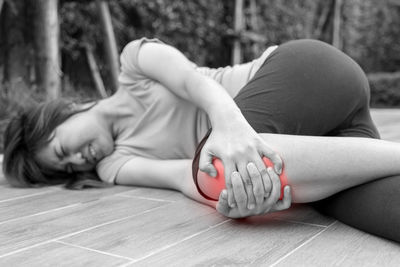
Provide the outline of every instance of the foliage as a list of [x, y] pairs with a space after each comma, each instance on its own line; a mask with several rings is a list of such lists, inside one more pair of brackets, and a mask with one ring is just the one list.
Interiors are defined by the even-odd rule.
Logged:
[[[131, 40], [144, 36], [155, 37], [178, 48], [197, 64], [215, 67], [230, 64], [230, 58], [232, 39], [226, 34], [233, 26], [234, 1], [228, 0], [219, 1], [209, 0], [188, 1], [168, 0], [108, 0], [119, 51]], [[391, 6], [387, 0], [377, 2], [373, 0], [343, 0], [341, 29], [343, 42], [342, 50], [356, 60], [366, 72], [397, 71], [400, 64], [400, 44], [396, 39], [400, 34], [400, 7]], [[284, 0], [256, 0], [258, 33], [266, 37], [267, 43], [261, 43], [261, 49], [293, 39], [310, 38], [331, 42], [333, 0], [304, 0], [300, 1]], [[94, 47], [98, 62], [103, 75], [107, 82], [107, 67], [103, 62], [102, 32], [100, 26], [96, 1], [62, 0], [60, 4], [61, 36], [65, 73], [73, 83], [78, 82], [87, 86], [92, 86], [90, 77], [88, 73], [82, 77], [84, 63], [83, 58], [82, 42], [89, 43]], [[249, 42], [243, 41], [245, 61], [251, 60], [255, 56]], [[244, 12], [246, 16], [247, 28], [251, 30], [249, 1], [245, 1]]]
[[391, 107], [400, 106], [400, 72], [396, 72], [394, 73], [376, 73], [368, 75], [368, 79], [371, 87], [371, 100], [370, 102], [372, 107]]
[[[107, 0], [111, 11], [113, 25], [119, 51], [131, 40], [143, 37], [156, 37], [176, 47], [195, 63], [212, 67], [224, 66], [230, 64], [232, 36], [227, 33], [233, 28], [234, 0], [203, 0], [191, 1], [169, 0]], [[343, 0], [341, 23], [342, 50], [358, 62], [367, 73], [380, 72], [395, 72], [400, 70], [400, 43], [398, 39], [400, 35], [400, 6], [391, 5], [389, 0]], [[247, 29], [255, 31], [266, 38], [266, 43], [259, 43], [258, 53], [249, 40], [242, 40], [244, 61], [248, 61], [259, 55], [260, 50], [274, 44], [279, 44], [292, 39], [308, 38], [319, 39], [331, 44], [334, 0], [256, 0], [256, 29], [253, 29], [250, 19], [251, 11], [249, 0], [245, 0], [244, 12]], [[95, 57], [106, 85], [108, 81], [108, 71], [103, 56], [103, 37], [96, 0], [59, 0], [60, 33], [62, 57], [63, 95], [72, 98], [97, 98], [87, 64], [83, 44], [90, 44], [94, 49]], [[371, 102], [373, 106], [392, 105], [400, 105], [400, 87], [398, 74], [388, 75], [369, 75], [371, 86]], [[4, 4], [21, 24], [25, 23], [26, 28], [21, 33], [25, 42], [34, 34], [31, 30], [33, 22], [29, 22], [30, 10], [35, 2], [26, 2], [6, 0]], [[2, 91], [0, 102], [0, 123], [3, 115], [13, 111], [14, 99], [21, 100], [18, 96], [5, 96]], [[18, 54], [26, 61], [18, 72], [23, 74], [30, 73], [28, 61], [31, 50], [11, 53]], [[0, 55], [0, 79], [5, 79], [6, 67], [3, 63], [9, 53], [5, 50]], [[0, 49], [6, 42], [3, 37], [6, 17], [4, 7], [1, 14]], [[35, 86], [27, 84], [32, 80], [28, 77], [24, 80], [29, 92], [35, 92]], [[11, 83], [11, 92], [20, 85]], [[26, 5], [25, 9], [20, 9], [21, 5]]]

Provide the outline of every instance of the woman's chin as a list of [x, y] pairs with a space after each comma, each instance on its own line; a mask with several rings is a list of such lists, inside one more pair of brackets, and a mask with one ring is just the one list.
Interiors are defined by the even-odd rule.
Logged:
[[113, 153], [114, 149], [114, 147], [115, 146], [107, 144], [109, 145], [104, 145], [98, 148], [96, 152], [97, 152], [96, 159], [96, 163], [100, 162], [102, 160]]

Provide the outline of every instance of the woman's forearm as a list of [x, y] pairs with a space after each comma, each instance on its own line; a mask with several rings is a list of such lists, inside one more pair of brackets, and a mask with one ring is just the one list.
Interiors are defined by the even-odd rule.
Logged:
[[192, 177], [192, 161], [187, 161], [188, 164], [185, 163], [182, 167], [183, 168], [181, 174], [182, 179], [179, 185], [178, 189], [186, 196], [196, 201], [209, 206], [216, 208], [216, 206], [217, 202], [215, 201], [208, 200], [201, 196], [197, 189]]
[[224, 88], [218, 83], [212, 79], [201, 74], [195, 71], [194, 71], [186, 76], [185, 83], [185, 87], [187, 94], [187, 98], [205, 111], [209, 118], [213, 128], [220, 127], [229, 127], [233, 120], [236, 119], [245, 120], [240, 110], [232, 98]]
[[207, 113], [214, 128], [223, 122], [231, 119], [234, 115], [241, 117], [241, 112], [227, 91], [216, 81], [211, 78], [204, 75], [197, 71], [191, 62], [178, 50], [171, 46], [157, 43], [147, 43], [141, 47], [138, 56], [138, 64], [145, 75], [159, 82], [178, 96], [191, 102], [202, 109]]
[[261, 134], [261, 136], [272, 148], [280, 154], [284, 162], [284, 166], [288, 179], [289, 184], [292, 189], [292, 196], [293, 202], [310, 202], [325, 198], [345, 189], [377, 179], [400, 174], [400, 144], [387, 141], [369, 138], [347, 137], [325, 137], [272, 134]]

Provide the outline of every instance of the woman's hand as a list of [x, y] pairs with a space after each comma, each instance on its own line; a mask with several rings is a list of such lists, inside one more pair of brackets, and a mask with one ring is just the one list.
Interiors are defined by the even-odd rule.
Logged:
[[[248, 197], [247, 202], [249, 210], [265, 201], [264, 197], [270, 193], [271, 189], [271, 182], [267, 173], [267, 169], [262, 159], [263, 155], [271, 160], [277, 173], [280, 174], [282, 170], [282, 161], [278, 154], [272, 150], [247, 122], [241, 113], [238, 115], [232, 113], [230, 119], [220, 120], [218, 124], [213, 125], [213, 129], [207, 141], [202, 149], [199, 164], [199, 170], [206, 172], [211, 176], [216, 176], [216, 171], [212, 163], [212, 158], [217, 157], [222, 160], [224, 167], [224, 172], [229, 207], [235, 207], [234, 195], [231, 176], [233, 172], [238, 171], [244, 182], [246, 192]], [[249, 163], [253, 163], [257, 171], [250, 172], [248, 168]], [[251, 175], [255, 173], [260, 175]]]
[[266, 213], [288, 209], [291, 204], [291, 194], [289, 186], [285, 186], [283, 199], [279, 200], [281, 194], [279, 177], [274, 173], [271, 168], [268, 168], [268, 172], [271, 177], [272, 185], [272, 190], [270, 196], [264, 198], [262, 204], [257, 204], [254, 209], [250, 210], [246, 206], [248, 201], [246, 192], [241, 178], [239, 172], [234, 172], [232, 175], [232, 179], [233, 189], [237, 206], [233, 208], [228, 205], [227, 192], [226, 190], [223, 190], [220, 195], [216, 208], [218, 212], [227, 217], [234, 218], [241, 218], [255, 215], [268, 214]]

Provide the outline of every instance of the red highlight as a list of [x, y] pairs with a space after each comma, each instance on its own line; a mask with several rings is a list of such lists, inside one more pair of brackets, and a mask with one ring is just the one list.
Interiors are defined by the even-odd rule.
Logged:
[[[198, 170], [197, 179], [197, 187], [200, 194], [209, 199], [217, 201], [219, 197], [221, 191], [226, 188], [225, 186], [224, 167], [221, 160], [217, 158], [213, 158], [212, 162], [217, 171], [217, 177], [212, 177], [202, 171]], [[284, 187], [289, 184], [287, 178], [284, 167], [280, 176], [279, 176], [281, 184], [281, 192], [280, 199], [282, 199], [284, 194]], [[273, 167], [273, 164], [268, 158], [264, 157], [263, 158], [264, 163], [269, 167]]]

